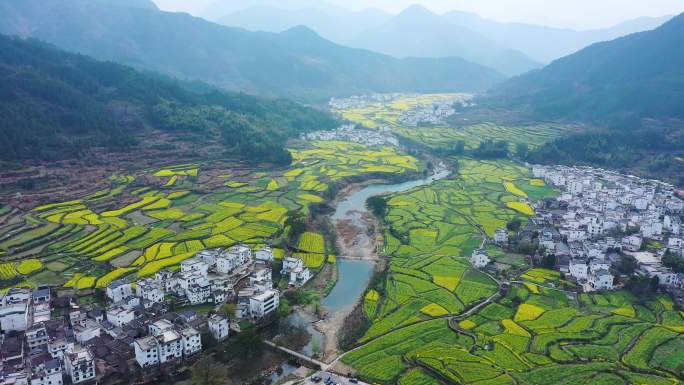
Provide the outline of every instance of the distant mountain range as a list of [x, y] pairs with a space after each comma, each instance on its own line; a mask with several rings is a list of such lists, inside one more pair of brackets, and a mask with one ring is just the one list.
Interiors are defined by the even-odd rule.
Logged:
[[125, 66], [109, 62], [99, 62], [84, 56], [64, 52], [35, 40], [24, 40], [0, 35], [0, 159], [13, 161], [70, 159], [87, 156], [93, 152], [139, 150], [141, 144], [163, 146], [167, 154], [174, 154], [173, 137], [182, 137], [183, 145], [190, 148], [204, 148], [208, 144], [218, 145], [218, 153], [222, 155], [221, 146], [232, 156], [243, 155], [247, 160], [268, 161], [288, 163], [290, 155], [282, 148], [285, 140], [302, 132], [335, 127], [338, 123], [327, 114], [286, 101], [262, 99], [242, 94], [229, 94], [210, 90], [206, 93], [195, 93], [182, 88], [173, 80], [150, 74], [144, 74]]
[[196, 79], [230, 90], [293, 98], [311, 102], [325, 102], [329, 97], [374, 92], [438, 92], [483, 90], [504, 78], [495, 71], [459, 58], [411, 58], [402, 60], [365, 50], [346, 48], [325, 40], [309, 29], [300, 27], [281, 33], [250, 32], [243, 29], [225, 27], [186, 14], [161, 12], [148, 0], [6, 0], [0, 3], [0, 33], [38, 38], [70, 51], [83, 53], [98, 59], [117, 61], [137, 68], [156, 71], [183, 79]]
[[514, 111], [530, 120], [556, 120], [588, 123], [593, 128], [561, 138], [532, 153], [530, 160], [536, 162], [586, 163], [640, 171], [646, 175], [659, 176], [684, 186], [684, 162], [680, 160], [684, 153], [684, 57], [684, 13], [654, 30], [630, 35], [612, 41], [595, 44], [567, 57], [557, 60], [543, 69], [512, 79], [494, 88], [478, 101], [478, 107], [508, 113]]
[[586, 31], [579, 31], [518, 23], [503, 23], [485, 19], [471, 13], [453, 12], [442, 15], [435, 14], [420, 6], [413, 6], [396, 16], [372, 9], [364, 11], [354, 12], [314, 1], [287, 2], [288, 7], [284, 8], [284, 3], [267, 0], [252, 0], [247, 3], [218, 2], [207, 16], [225, 25], [240, 27], [256, 31], [280, 32], [295, 26], [302, 25], [309, 27], [328, 39], [340, 44], [369, 49], [397, 57], [418, 56], [429, 57], [458, 56], [470, 61], [489, 66], [507, 75], [517, 75], [577, 51], [596, 42], [611, 40], [628, 34], [654, 29], [671, 17], [643, 18], [625, 22], [610, 28]]

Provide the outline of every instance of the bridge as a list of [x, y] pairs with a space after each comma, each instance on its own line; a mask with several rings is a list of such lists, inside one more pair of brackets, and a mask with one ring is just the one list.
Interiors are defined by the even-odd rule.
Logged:
[[311, 367], [318, 370], [327, 371], [329, 367], [329, 365], [321, 361], [315, 359], [304, 354], [279, 345], [271, 341], [266, 341], [265, 339], [264, 344], [282, 352], [302, 362], [306, 366]]

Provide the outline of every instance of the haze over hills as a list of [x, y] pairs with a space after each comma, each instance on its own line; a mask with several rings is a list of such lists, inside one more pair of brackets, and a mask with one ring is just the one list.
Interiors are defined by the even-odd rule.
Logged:
[[392, 15], [376, 9], [361, 11], [351, 11], [322, 2], [282, 2], [275, 4], [267, 0], [255, 0], [245, 4], [218, 2], [213, 5], [212, 12], [215, 16], [222, 11], [233, 10], [220, 17], [213, 16], [219, 23], [255, 31], [280, 32], [295, 26], [304, 25], [316, 31], [324, 37], [340, 44], [364, 48], [398, 57], [416, 56], [427, 57], [459, 56], [471, 61], [491, 67], [507, 75], [517, 75], [574, 52], [596, 42], [605, 41], [636, 32], [653, 29], [668, 20], [670, 16], [652, 18], [648, 17], [627, 21], [610, 28], [585, 31], [579, 31], [520, 23], [506, 23], [489, 20], [475, 14], [453, 11], [440, 16], [419, 5], [410, 7], [397, 15]]
[[381, 25], [393, 16], [377, 9], [368, 9], [360, 11], [350, 11], [320, 3], [305, 8], [293, 9], [281, 8], [277, 6], [258, 6], [240, 10], [226, 15], [216, 20], [220, 24], [239, 27], [254, 31], [280, 32], [301, 25], [312, 29], [325, 38], [343, 45], [351, 40], [364, 31]]
[[513, 75], [520, 74], [541, 66], [521, 52], [509, 48], [472, 30], [459, 26], [433, 13], [421, 6], [415, 5], [405, 10], [379, 27], [367, 30], [351, 40], [350, 45], [355, 47], [364, 48], [398, 57], [414, 56], [419, 57], [433, 57], [456, 56], [491, 67], [507, 75]]
[[608, 129], [592, 129], [560, 139], [547, 145], [532, 155], [531, 160], [535, 162], [589, 163], [618, 168], [642, 168], [651, 174], [669, 178], [677, 183], [684, 184], [684, 163], [674, 159], [684, 148], [684, 108], [684, 39], [684, 13], [654, 30], [634, 34], [608, 42], [595, 44], [577, 53], [558, 60], [543, 69], [510, 80], [488, 92], [480, 101], [483, 105], [501, 111], [517, 111], [528, 119], [575, 121], [585, 122], [595, 127], [608, 127]]
[[471, 91], [482, 90], [503, 78], [494, 71], [458, 58], [401, 60], [368, 51], [343, 47], [327, 41], [308, 29], [298, 28], [278, 34], [249, 32], [242, 29], [225, 27], [186, 14], [162, 12], [156, 9], [143, 9], [138, 6], [141, 0], [117, 5], [79, 0], [54, 0], [47, 2], [40, 0], [11, 0], [0, 3], [0, 32], [45, 40], [69, 51], [80, 52], [100, 59], [117, 61], [137, 68], [153, 70], [183, 79], [198, 79], [226, 89], [269, 95], [286, 96], [308, 101], [327, 101], [329, 97], [372, 92], [413, 91], [418, 92]]
[[112, 150], [130, 150], [149, 140], [159, 145], [170, 146], [156, 134], [151, 138], [155, 129], [169, 134], [182, 136], [183, 142], [199, 145], [217, 141], [234, 155], [249, 153], [252, 158], [287, 163], [289, 155], [282, 147], [284, 140], [302, 131], [335, 127], [335, 121], [326, 114], [282, 100], [266, 100], [242, 94], [227, 94], [214, 91], [203, 94], [197, 94], [183, 89], [173, 81], [140, 73], [128, 67], [108, 62], [99, 62], [84, 56], [67, 53], [35, 40], [26, 41], [0, 35], [0, 119], [2, 126], [0, 132], [0, 160], [47, 160], [76, 158], [97, 148]]
[[534, 60], [547, 63], [564, 56], [568, 55], [597, 42], [606, 41], [633, 33], [654, 29], [669, 20], [673, 16], [654, 17], [645, 17], [624, 22], [610, 28], [582, 31], [577, 31], [570, 29], [563, 29], [520, 23], [504, 23], [488, 20], [471, 13], [457, 12], [450, 12], [441, 17], [452, 23], [472, 30], [504, 45], [523, 52]]

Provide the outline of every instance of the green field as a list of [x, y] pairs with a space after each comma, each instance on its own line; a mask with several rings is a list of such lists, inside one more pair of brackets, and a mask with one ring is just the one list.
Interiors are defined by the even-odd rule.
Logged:
[[[524, 266], [524, 259], [491, 245], [486, 249], [498, 266], [513, 270], [509, 278], [521, 281], [512, 285], [506, 294], [492, 297], [493, 302], [464, 317], [462, 312], [498, 292], [498, 286], [490, 277], [471, 268], [467, 260], [473, 249], [479, 247], [484, 235], [491, 237], [496, 229], [517, 218], [523, 222], [534, 213], [530, 203], [557, 193], [531, 176], [529, 170], [506, 160], [480, 161], [459, 157], [457, 173], [430, 186], [390, 196], [384, 222], [384, 254], [390, 258], [386, 279], [370, 288], [363, 303], [364, 313], [370, 326], [356, 344], [357, 348], [342, 357], [342, 362], [354, 368], [360, 377], [372, 383], [387, 384], [434, 384], [443, 383], [484, 385], [515, 384], [679, 384], [683, 381], [684, 357], [679, 349], [684, 345], [682, 313], [675, 311], [669, 298], [636, 298], [627, 292], [577, 295], [574, 284], [562, 280], [558, 272], [540, 269], [515, 272]], [[434, 149], [447, 147], [462, 139], [468, 148], [476, 148], [483, 139], [506, 140], [513, 146], [522, 142], [534, 148], [560, 135], [565, 128], [542, 124], [524, 127], [504, 127], [492, 124], [477, 124], [456, 129], [444, 126], [411, 128], [397, 125], [396, 116], [409, 106], [372, 105], [364, 109], [338, 111], [343, 117], [372, 128], [388, 126], [397, 134]]]
[[[330, 186], [347, 178], [363, 175], [392, 175], [418, 171], [418, 161], [389, 147], [371, 147], [343, 142], [316, 142], [304, 148], [291, 150], [294, 160], [289, 168], [267, 171], [196, 164], [173, 165], [110, 178], [111, 187], [82, 198], [66, 202], [48, 202], [8, 221], [6, 231], [13, 230], [13, 235], [4, 238], [0, 244], [0, 286], [31, 285], [42, 283], [59, 284], [80, 289], [103, 287], [116, 278], [134, 279], [150, 275], [163, 268], [173, 268], [200, 250], [245, 243], [256, 248], [268, 243], [281, 245], [286, 231], [284, 224], [291, 209], [307, 214], [311, 204], [329, 200]], [[305, 233], [297, 244], [289, 250], [293, 256], [302, 258], [310, 268], [320, 268], [327, 259], [326, 242], [319, 233]]]

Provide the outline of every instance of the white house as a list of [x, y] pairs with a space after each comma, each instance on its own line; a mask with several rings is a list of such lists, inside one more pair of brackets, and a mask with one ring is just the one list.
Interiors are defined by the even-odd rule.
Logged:
[[187, 273], [196, 272], [201, 275], [206, 276], [208, 272], [209, 265], [201, 259], [197, 257], [192, 258], [188, 259], [181, 262], [181, 270], [180, 268], [181, 273]]
[[10, 288], [0, 302], [0, 328], [3, 332], [16, 331], [23, 331], [30, 327], [29, 322], [29, 313], [31, 292], [29, 289], [21, 288]]
[[577, 280], [580, 281], [586, 280], [588, 277], [588, 266], [585, 260], [577, 259], [571, 259], [569, 265], [569, 274]]
[[158, 344], [158, 349], [159, 363], [162, 364], [180, 359], [182, 358], [182, 340], [181, 335], [176, 331], [172, 329], [164, 331], [160, 336], [155, 336]]
[[194, 355], [202, 350], [202, 346], [200, 333], [195, 329], [190, 327], [180, 331], [181, 339], [181, 343], [183, 351], [183, 356], [188, 357]]
[[504, 228], [500, 228], [498, 229], [497, 229], [494, 235], [494, 242], [498, 245], [503, 245], [507, 243], [508, 241], [508, 233], [506, 229]]
[[148, 325], [148, 329], [151, 336], [156, 336], [160, 335], [167, 330], [173, 329], [174, 325], [169, 321], [165, 319], [160, 319]]
[[[88, 341], [101, 335], [101, 329], [99, 324], [95, 321], [91, 319], [87, 319], [81, 322], [80, 322], [73, 325], [73, 331], [75, 340], [79, 343], [84, 344]], [[122, 325], [115, 325], [120, 327]]]
[[267, 315], [277, 310], [279, 303], [279, 294], [278, 290], [269, 290], [264, 293], [256, 295], [250, 298], [249, 307], [251, 316], [255, 318], [262, 318]]
[[72, 383], [77, 384], [95, 379], [96, 375], [95, 361], [93, 355], [87, 347], [75, 346], [73, 351], [67, 353], [65, 357], [65, 370], [67, 374], [71, 379]]
[[622, 240], [622, 245], [625, 250], [635, 252], [639, 250], [641, 248], [643, 241], [641, 237], [637, 235], [629, 235], [631, 236], [624, 237]]
[[641, 224], [640, 231], [644, 238], [656, 239], [660, 239], [662, 235], [663, 231], [663, 225], [661, 221], [652, 220]]
[[63, 381], [63, 377], [62, 366], [60, 360], [46, 356], [39, 356], [31, 360], [31, 385], [62, 385]]
[[208, 318], [208, 327], [210, 332], [214, 338], [218, 341], [223, 341], [229, 337], [229, 320], [224, 316], [217, 314], [215, 314]]
[[203, 284], [195, 284], [188, 287], [185, 291], [186, 296], [188, 300], [192, 305], [203, 304], [209, 302], [212, 298], [211, 286], [207, 283]]
[[43, 323], [34, 325], [34, 326], [26, 330], [25, 336], [28, 348], [31, 354], [37, 354], [43, 352], [47, 350], [47, 345], [49, 338], [47, 331]]
[[273, 251], [270, 247], [266, 246], [256, 251], [255, 256], [256, 260], [264, 263], [268, 263], [274, 261], [274, 255]]
[[143, 305], [147, 308], [151, 307], [155, 303], [159, 303], [164, 301], [164, 296], [165, 294], [164, 287], [161, 282], [153, 279], [149, 278], [137, 281], [136, 286], [136, 295], [143, 300]]
[[250, 277], [250, 286], [257, 288], [261, 292], [265, 292], [265, 291], [273, 288], [272, 276], [272, 272], [270, 268], [257, 267]]
[[174, 278], [173, 274], [174, 273], [167, 269], [163, 269], [155, 273], [155, 280], [160, 282], [165, 292], [170, 292], [176, 284], [177, 282], [176, 278]]
[[136, 360], [140, 367], [145, 368], [158, 365], [159, 363], [159, 357], [158, 344], [156, 338], [153, 336], [149, 336], [147, 337], [141, 338], [134, 341], [134, 348]]
[[490, 262], [491, 261], [489, 257], [487, 255], [485, 250], [481, 249], [476, 249], [478, 250], [474, 250], [471, 256], [470, 261], [472, 265], [476, 268], [483, 268], [487, 266]]
[[121, 279], [112, 282], [107, 286], [106, 290], [106, 294], [109, 299], [112, 303], [117, 303], [125, 298], [133, 295], [131, 284]]
[[589, 275], [588, 281], [590, 285], [596, 290], [612, 290], [613, 287], [614, 277], [608, 270], [599, 270]]
[[121, 306], [113, 306], [109, 308], [108, 307], [106, 316], [108, 322], [115, 326], [120, 327], [130, 322], [135, 319], [135, 311], [127, 307]]
[[200, 252], [196, 255], [196, 257], [201, 258], [203, 262], [207, 264], [209, 268], [212, 268], [216, 266], [216, 262], [218, 257], [220, 256], [223, 251], [220, 249], [214, 249], [210, 250], [204, 250]]
[[600, 270], [609, 270], [610, 266], [610, 264], [605, 261], [601, 259], [594, 259], [590, 261], [589, 269], [591, 273], [595, 273]]
[[285, 276], [289, 276], [289, 285], [291, 286], [300, 287], [304, 285], [311, 279], [312, 275], [309, 269], [305, 267], [304, 263], [301, 259], [288, 257], [284, 259], [283, 263], [283, 267], [281, 271], [281, 275]]
[[654, 277], [658, 277], [659, 283], [662, 286], [670, 287], [674, 287], [678, 285], [678, 281], [677, 274], [665, 267], [661, 265], [644, 265], [640, 267], [641, 272], [645, 273], [650, 278]]
[[245, 264], [250, 262], [252, 257], [252, 251], [248, 246], [244, 245], [235, 245], [228, 250], [230, 254], [235, 254], [239, 256], [241, 260], [241, 264]]

